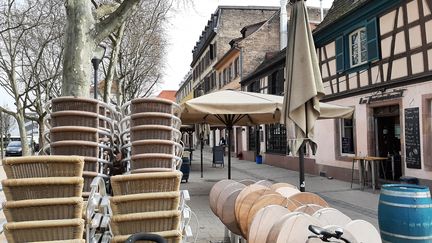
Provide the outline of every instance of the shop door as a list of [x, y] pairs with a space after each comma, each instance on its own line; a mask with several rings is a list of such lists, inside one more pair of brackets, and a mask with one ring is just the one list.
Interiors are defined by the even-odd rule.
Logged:
[[374, 108], [375, 128], [375, 136], [376, 152], [376, 156], [383, 157], [389, 157], [388, 161], [383, 161], [383, 167], [380, 167], [380, 178], [388, 180], [394, 180], [398, 181], [402, 173], [401, 158], [400, 125], [399, 106], [388, 106], [384, 107]]

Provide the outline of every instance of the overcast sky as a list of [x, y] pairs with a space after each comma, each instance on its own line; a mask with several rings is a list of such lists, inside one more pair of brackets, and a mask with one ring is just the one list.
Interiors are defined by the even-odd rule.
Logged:
[[[249, 5], [256, 6], [280, 6], [280, 0], [194, 0], [194, 8], [191, 7], [187, 9], [171, 11], [170, 16], [170, 24], [168, 27], [168, 40], [170, 44], [167, 51], [167, 60], [165, 72], [163, 79], [162, 89], [177, 90], [179, 84], [190, 69], [190, 64], [192, 60], [192, 50], [198, 40], [201, 33], [210, 18], [210, 15], [215, 12], [218, 5], [232, 5], [245, 6]], [[305, 3], [310, 6], [320, 6], [320, 0], [309, 0]], [[330, 8], [333, 0], [323, 0], [323, 8]]]

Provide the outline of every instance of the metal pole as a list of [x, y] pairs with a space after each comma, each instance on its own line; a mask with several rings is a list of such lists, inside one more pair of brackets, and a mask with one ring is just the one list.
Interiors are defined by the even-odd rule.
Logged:
[[97, 70], [94, 70], [94, 99], [97, 99]]
[[228, 179], [231, 179], [231, 140], [232, 130], [232, 126], [227, 126], [228, 134], [228, 142], [227, 140], [228, 148]]
[[201, 155], [200, 153], [201, 159], [201, 178], [203, 178], [203, 150], [204, 142], [202, 136], [201, 139]]
[[192, 132], [189, 131], [188, 133], [189, 135], [189, 141], [190, 157], [190, 163], [191, 165], [192, 157], [193, 157], [192, 152], [192, 145], [193, 141]]
[[300, 190], [301, 192], [305, 192], [305, 180], [304, 163], [304, 150], [306, 143], [306, 141], [304, 141], [300, 147], [299, 152], [299, 174], [300, 172], [299, 180]]

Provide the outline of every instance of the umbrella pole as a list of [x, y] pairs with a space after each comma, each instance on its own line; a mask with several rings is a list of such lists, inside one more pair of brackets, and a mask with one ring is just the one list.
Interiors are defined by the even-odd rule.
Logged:
[[228, 147], [228, 179], [231, 179], [231, 142], [232, 128], [234, 127], [230, 126], [227, 126], [228, 134], [228, 139], [227, 143]]
[[193, 155], [192, 154], [192, 147], [193, 139], [192, 132], [188, 132], [189, 136], [189, 146], [190, 156], [189, 154], [190, 159], [190, 163], [191, 165]]
[[203, 144], [204, 146], [203, 138], [200, 139], [201, 145], [201, 155], [200, 153], [201, 161], [201, 178], [203, 178]]
[[300, 190], [301, 192], [305, 192], [305, 179], [304, 162], [304, 149], [306, 145], [307, 142], [305, 140], [300, 147], [299, 152], [299, 180]]

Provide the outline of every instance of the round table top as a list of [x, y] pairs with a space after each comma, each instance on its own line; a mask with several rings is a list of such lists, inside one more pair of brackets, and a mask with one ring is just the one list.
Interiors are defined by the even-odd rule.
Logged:
[[260, 209], [256, 214], [251, 223], [247, 240], [248, 240], [248, 243], [261, 243], [266, 242], [267, 237], [273, 225], [284, 215], [285, 215], [291, 212], [287, 209], [278, 205], [270, 205]]

